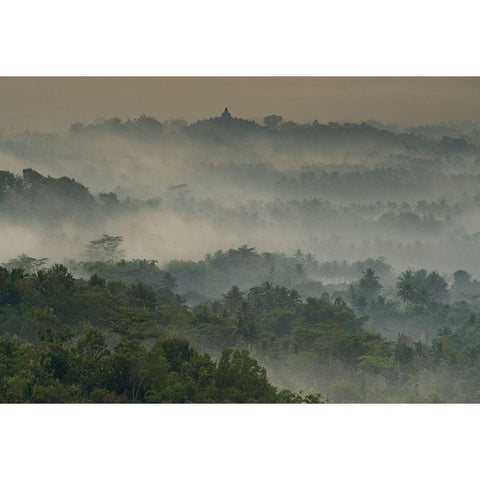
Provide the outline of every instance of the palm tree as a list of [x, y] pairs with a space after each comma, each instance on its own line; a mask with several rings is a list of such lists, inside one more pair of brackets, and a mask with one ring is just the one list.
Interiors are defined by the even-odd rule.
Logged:
[[302, 260], [306, 257], [301, 249], [297, 249], [294, 254], [296, 260]]
[[367, 301], [371, 301], [377, 297], [383, 287], [382, 286], [379, 281], [379, 277], [375, 275], [375, 271], [371, 268], [368, 268], [366, 271], [362, 272], [362, 277], [359, 282], [359, 286], [362, 294], [366, 297]]
[[397, 295], [402, 298], [403, 301], [407, 303], [414, 303], [416, 292], [414, 281], [414, 273], [410, 270], [406, 270], [408, 271], [403, 272], [398, 279], [397, 284]]
[[301, 303], [301, 297], [297, 290], [293, 289], [291, 291], [290, 289], [288, 301], [290, 307], [292, 308]]

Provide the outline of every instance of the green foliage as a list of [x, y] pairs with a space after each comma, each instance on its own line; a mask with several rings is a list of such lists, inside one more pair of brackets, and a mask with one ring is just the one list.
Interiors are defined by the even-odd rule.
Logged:
[[350, 289], [349, 293], [353, 307], [354, 305], [360, 312], [364, 312], [367, 305], [374, 301], [378, 296], [383, 288], [379, 281], [379, 277], [375, 275], [375, 271], [371, 268], [367, 268], [367, 270], [362, 273], [362, 277], [358, 282], [350, 284]]
[[425, 306], [437, 302], [445, 303], [448, 299], [448, 285], [444, 279], [437, 272], [433, 271], [428, 273], [425, 269], [414, 271], [408, 270], [402, 273], [397, 282], [397, 287], [398, 295], [404, 302], [419, 306]]
[[220, 401], [233, 401], [236, 403], [274, 403], [277, 399], [277, 393], [275, 388], [268, 383], [265, 368], [260, 367], [256, 361], [250, 357], [248, 351], [233, 351], [229, 349], [224, 349], [220, 358], [215, 378], [215, 385], [219, 392]]
[[[366, 329], [367, 318], [359, 316], [341, 297], [327, 294], [303, 299], [296, 289], [265, 282], [243, 290], [237, 284], [220, 297], [189, 309], [173, 293], [165, 295], [167, 283], [172, 289], [175, 282], [152, 262], [135, 261], [97, 262], [88, 280], [74, 278], [64, 265], [57, 265], [28, 274], [22, 269], [0, 269], [0, 327], [5, 335], [0, 341], [0, 399], [9, 402], [318, 402], [324, 399], [311, 391], [324, 391], [329, 401], [347, 402], [380, 401], [438, 401], [429, 394], [437, 391], [445, 401], [471, 401], [477, 397], [480, 368], [480, 324], [474, 307], [466, 302], [438, 303], [433, 292], [445, 289], [440, 277], [425, 271], [406, 273], [402, 279], [411, 277], [428, 292], [428, 304], [409, 302], [402, 309], [399, 303], [378, 294], [382, 287], [373, 269], [366, 269], [355, 287], [371, 298], [377, 295], [365, 308], [372, 321], [388, 326], [389, 318], [416, 321], [420, 333], [427, 323], [434, 336], [431, 343], [403, 334], [389, 340]], [[235, 257], [257, 259], [258, 254], [246, 247], [233, 254], [216, 256], [221, 266], [227, 258], [236, 265]], [[289, 390], [278, 389], [270, 381]], [[130, 281], [122, 280], [123, 272]]]
[[102, 283], [102, 279], [109, 281], [112, 288], [116, 288], [111, 282], [121, 282], [127, 284], [137, 284], [133, 287], [130, 292], [143, 290], [145, 296], [149, 286], [157, 293], [173, 300], [175, 296], [176, 284], [175, 278], [167, 271], [159, 269], [155, 260], [135, 259], [134, 260], [106, 261], [82, 262], [75, 266], [81, 274], [86, 274], [90, 275], [90, 282], [98, 282]]
[[[176, 305], [150, 288], [138, 283], [129, 286], [120, 282], [112, 289], [101, 277], [93, 275], [88, 281], [74, 279], [64, 266], [56, 265], [48, 270], [26, 275], [16, 270], [0, 270], [3, 294], [13, 282], [17, 289], [17, 304], [0, 307], [6, 309], [16, 309], [22, 319], [34, 308], [36, 331], [30, 342], [6, 335], [0, 339], [0, 400], [8, 402], [283, 402], [314, 402], [320, 399], [312, 393], [305, 397], [285, 392], [281, 394], [268, 382], [265, 369], [245, 352], [225, 350], [217, 366], [208, 354], [199, 354], [185, 338], [166, 338], [164, 334], [176, 331], [202, 339], [214, 336], [219, 349], [224, 335], [235, 338], [235, 329], [207, 309], [191, 312]], [[242, 325], [237, 325], [243, 340], [254, 341], [249, 329]]]

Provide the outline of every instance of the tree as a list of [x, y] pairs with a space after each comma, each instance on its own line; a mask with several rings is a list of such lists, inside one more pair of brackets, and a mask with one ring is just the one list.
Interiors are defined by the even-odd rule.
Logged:
[[90, 241], [86, 250], [86, 255], [89, 260], [107, 262], [115, 262], [121, 259], [124, 253], [119, 247], [123, 240], [123, 236], [114, 236], [103, 234], [99, 239]]
[[359, 294], [365, 297], [365, 298], [368, 303], [374, 300], [379, 294], [383, 287], [382, 286], [379, 281], [379, 277], [375, 275], [375, 271], [371, 268], [366, 268], [368, 269], [361, 274], [363, 275], [358, 284]]
[[77, 350], [80, 354], [84, 355], [90, 359], [97, 360], [109, 354], [109, 352], [105, 342], [105, 338], [104, 334], [100, 331], [89, 326], [85, 331], [84, 335], [77, 341]]
[[259, 366], [256, 360], [250, 357], [248, 351], [233, 351], [230, 349], [223, 349], [221, 357], [215, 375], [215, 384], [219, 392], [219, 402], [249, 403], [253, 402], [264, 403], [271, 403], [277, 401], [276, 389], [268, 383], [265, 368]]
[[244, 300], [244, 295], [240, 290], [238, 286], [234, 285], [231, 290], [226, 293], [224, 297], [225, 299], [225, 305], [227, 309], [230, 313], [239, 313], [241, 308], [242, 303]]
[[427, 276], [425, 280], [425, 287], [429, 297], [433, 299], [434, 301], [444, 303], [448, 302], [448, 285], [444, 278], [436, 271], [431, 271]]
[[151, 374], [149, 353], [146, 347], [139, 345], [139, 343], [133, 340], [129, 340], [120, 344], [116, 348], [111, 360], [114, 375], [113, 379], [116, 385], [117, 392], [123, 394], [133, 402], [142, 401], [144, 393], [144, 387]]
[[454, 287], [460, 291], [469, 287], [471, 282], [471, 277], [469, 273], [467, 271], [463, 270], [458, 270], [454, 272]]
[[368, 268], [362, 272], [362, 278], [357, 282], [351, 284], [349, 288], [349, 293], [352, 304], [355, 307], [362, 313], [368, 305], [376, 299], [383, 288], [379, 281], [379, 277], [375, 275], [375, 271], [371, 268]]
[[36, 316], [38, 332], [38, 336], [47, 348], [54, 344], [62, 344], [73, 337], [73, 332], [54, 314], [53, 309], [47, 309], [45, 310], [36, 312]]
[[106, 284], [106, 280], [95, 273], [90, 278], [88, 282], [88, 286], [90, 287], [94, 287], [105, 288]]
[[480, 296], [480, 290], [477, 282], [472, 282], [470, 274], [464, 270], [457, 270], [454, 274], [454, 280], [452, 288], [454, 295], [459, 299], [465, 299], [469, 300], [473, 304]]
[[403, 301], [407, 303], [414, 303], [416, 296], [415, 286], [414, 281], [414, 275], [411, 270], [407, 270], [401, 274], [397, 281], [397, 295], [402, 298]]
[[269, 115], [264, 117], [264, 125], [269, 128], [275, 129], [279, 127], [279, 126], [283, 121], [283, 120], [282, 116], [276, 115]]
[[11, 259], [2, 266], [10, 270], [17, 269], [23, 269], [26, 274], [31, 275], [36, 274], [47, 263], [48, 259], [44, 258], [37, 259], [29, 256], [24, 253], [16, 257]]
[[58, 301], [66, 302], [66, 294], [74, 285], [75, 281], [73, 277], [65, 266], [60, 264], [56, 264], [45, 272], [41, 271], [37, 273], [37, 280], [39, 281], [40, 289], [49, 299], [50, 303]]
[[448, 302], [448, 285], [444, 279], [435, 271], [428, 273], [425, 269], [421, 269], [414, 272], [408, 270], [402, 273], [397, 282], [397, 295], [402, 298], [404, 302], [419, 306], [425, 306], [433, 302]]

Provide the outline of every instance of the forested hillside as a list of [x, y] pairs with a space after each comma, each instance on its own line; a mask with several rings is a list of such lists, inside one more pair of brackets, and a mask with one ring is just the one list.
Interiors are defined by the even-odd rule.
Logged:
[[480, 230], [480, 145], [477, 124], [419, 126], [399, 129], [372, 122], [298, 124], [270, 114], [262, 123], [234, 117], [227, 109], [220, 116], [191, 123], [178, 120], [163, 122], [145, 115], [133, 120], [112, 119], [73, 125], [67, 133], [46, 135], [33, 132], [1, 134], [0, 219], [0, 400], [7, 402], [471, 402], [480, 401]]

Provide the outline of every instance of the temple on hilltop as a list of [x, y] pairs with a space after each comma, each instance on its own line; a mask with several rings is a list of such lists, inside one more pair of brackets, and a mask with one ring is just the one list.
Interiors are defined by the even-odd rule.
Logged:
[[222, 119], [225, 120], [232, 119], [232, 116], [229, 111], [227, 107], [225, 107], [224, 111], [221, 116]]
[[222, 114], [204, 120], [200, 120], [189, 126], [189, 131], [195, 135], [203, 135], [207, 137], [215, 137], [217, 141], [222, 135], [246, 133], [255, 129], [261, 128], [254, 120], [248, 120], [233, 116], [227, 107], [225, 107]]

